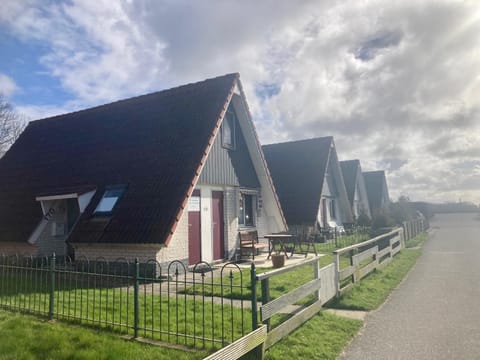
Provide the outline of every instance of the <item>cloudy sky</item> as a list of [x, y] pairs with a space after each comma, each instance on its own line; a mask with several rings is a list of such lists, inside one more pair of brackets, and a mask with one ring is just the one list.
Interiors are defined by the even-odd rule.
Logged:
[[219, 1], [145, 0], [76, 0], [62, 1], [32, 0], [2, 0], [0, 11], [0, 90], [18, 110], [33, 120], [232, 72], [240, 73], [261, 141], [265, 143], [334, 135], [340, 160], [360, 158], [364, 170], [386, 169], [392, 199], [404, 194], [415, 200], [446, 201], [470, 200], [480, 204], [480, 5], [479, 1], [405, 0], [395, 2], [387, 0], [301, 1], [257, 0]]

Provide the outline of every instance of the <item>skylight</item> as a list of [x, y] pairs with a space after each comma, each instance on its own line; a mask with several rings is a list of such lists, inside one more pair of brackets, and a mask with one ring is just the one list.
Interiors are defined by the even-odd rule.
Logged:
[[107, 188], [94, 213], [108, 213], [112, 212], [112, 211], [119, 199], [125, 191], [125, 186], [120, 186], [113, 188]]

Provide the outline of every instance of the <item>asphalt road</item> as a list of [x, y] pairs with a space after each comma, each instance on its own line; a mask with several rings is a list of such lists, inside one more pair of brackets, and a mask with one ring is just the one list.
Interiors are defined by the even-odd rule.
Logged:
[[365, 325], [360, 333], [345, 350], [341, 359], [459, 359], [480, 359], [480, 220], [471, 214], [445, 214], [436, 216], [431, 225], [434, 233], [425, 245], [423, 253], [416, 265], [405, 280], [391, 295], [389, 299], [380, 309], [369, 314], [366, 319]]

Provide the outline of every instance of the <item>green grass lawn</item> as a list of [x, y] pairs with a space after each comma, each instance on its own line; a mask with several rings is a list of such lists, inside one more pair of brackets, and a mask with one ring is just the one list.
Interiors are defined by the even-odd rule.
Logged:
[[[185, 351], [149, 345], [123, 339], [111, 334], [82, 327], [55, 322], [42, 321], [34, 317], [0, 311], [0, 359], [16, 359], [20, 360], [35, 359], [159, 359], [194, 360], [201, 359], [209, 354], [205, 351]], [[346, 319], [324, 313], [320, 313], [289, 336], [272, 347], [266, 354], [266, 360], [298, 358], [327, 359], [335, 359], [342, 350], [362, 325], [361, 321]]]
[[51, 323], [34, 317], [7, 312], [0, 310], [0, 359], [15, 359], [19, 360], [40, 359], [131, 359], [139, 360], [144, 359], [163, 359], [192, 360], [201, 359], [208, 354], [204, 351], [191, 352], [143, 344], [122, 339], [117, 336], [104, 332], [57, 322]]
[[[227, 302], [222, 306], [200, 296], [193, 299], [180, 294], [171, 296], [145, 293], [141, 291], [139, 297], [139, 336], [176, 344], [205, 348], [217, 348], [222, 345], [209, 339], [213, 339], [231, 342], [251, 331], [251, 310], [232, 306]], [[75, 290], [59, 290], [55, 292], [55, 301], [54, 318], [80, 324], [103, 328], [115, 333], [127, 335], [133, 335], [134, 314], [134, 299], [133, 292], [124, 288], [84, 288]], [[0, 294], [0, 303], [12, 309], [45, 315], [49, 307], [49, 298], [47, 293], [24, 292], [17, 295], [8, 294], [4, 295]], [[198, 339], [191, 338], [194, 334]]]
[[301, 359], [336, 359], [343, 349], [363, 325], [362, 321], [338, 317], [327, 313], [322, 312], [317, 315], [307, 322], [301, 327], [275, 345], [266, 352], [266, 360]]
[[[186, 290], [186, 294], [199, 294], [203, 292], [208, 296], [222, 296], [227, 298], [251, 300], [251, 289], [250, 269], [242, 269], [241, 273], [235, 272], [230, 275], [225, 275], [222, 280], [224, 284], [229, 284], [223, 288], [223, 293], [219, 285], [220, 280], [216, 280], [217, 286], [206, 285], [203, 289], [197, 286], [195, 289], [191, 287]], [[270, 278], [269, 282], [270, 294], [270, 298], [274, 299], [296, 288], [309, 281], [314, 279], [313, 265], [307, 265], [283, 274]], [[256, 268], [257, 275], [273, 270], [268, 268]], [[261, 284], [259, 280], [257, 284], [257, 295], [260, 302], [261, 300]], [[233, 286], [230, 290], [230, 281]]]

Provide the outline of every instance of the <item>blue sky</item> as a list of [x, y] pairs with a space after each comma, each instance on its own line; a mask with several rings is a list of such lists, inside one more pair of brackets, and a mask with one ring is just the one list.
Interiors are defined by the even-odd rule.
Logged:
[[42, 56], [48, 53], [49, 49], [47, 44], [37, 41], [22, 41], [11, 34], [5, 28], [1, 28], [0, 37], [0, 42], [2, 49], [0, 56], [0, 68], [3, 74], [14, 80], [18, 90], [11, 93], [10, 100], [15, 104], [23, 104], [41, 106], [53, 104], [60, 104], [72, 99], [67, 90], [62, 87], [58, 79], [51, 76], [48, 70], [42, 65], [40, 60]]
[[416, 200], [453, 201], [460, 199], [480, 202], [480, 7], [477, 1], [434, 0], [390, 2], [385, 0], [303, 1], [246, 0], [242, 1], [130, 0], [91, 0], [77, 1], [3, 0], [0, 12], [0, 90], [17, 109], [33, 120], [147, 93], [232, 72], [239, 72], [261, 141], [267, 143], [330, 135], [334, 136], [340, 160], [360, 158], [364, 170], [386, 169], [392, 197], [402, 194]]

